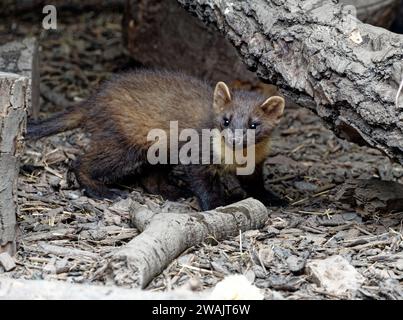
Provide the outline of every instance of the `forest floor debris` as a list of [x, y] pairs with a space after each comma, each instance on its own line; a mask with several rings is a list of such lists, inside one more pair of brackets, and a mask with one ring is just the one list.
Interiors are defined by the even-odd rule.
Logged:
[[[366, 208], [338, 198], [340, 188], [348, 180], [373, 178], [403, 183], [403, 167], [393, 163], [378, 151], [355, 145], [339, 139], [323, 126], [318, 117], [303, 108], [288, 107], [280, 127], [273, 140], [272, 155], [267, 162], [267, 181], [275, 191], [291, 202], [287, 208], [273, 210], [264, 228], [243, 233], [237, 237], [221, 241], [210, 241], [187, 250], [148, 285], [147, 290], [162, 291], [183, 287], [198, 291], [212, 287], [227, 276], [233, 274], [243, 274], [264, 292], [266, 299], [330, 299], [347, 298], [343, 293], [327, 291], [311, 277], [306, 266], [310, 262], [341, 255], [362, 278], [361, 284], [351, 297], [358, 299], [403, 299], [403, 212], [391, 212], [377, 209], [367, 212]], [[77, 283], [111, 284], [106, 268], [111, 255], [139, 233], [131, 224], [126, 199], [116, 202], [95, 200], [85, 197], [68, 172], [68, 166], [88, 143], [87, 137], [79, 129], [35, 142], [28, 142], [20, 173], [19, 196], [20, 213], [18, 218], [20, 227], [20, 239], [15, 268], [5, 274], [12, 278], [58, 280]], [[38, 36], [41, 53], [41, 115], [46, 116], [84, 99], [103, 81], [113, 73], [135, 66], [126, 55], [122, 43], [120, 13], [113, 12], [72, 14], [60, 12], [57, 32], [42, 30], [40, 17], [25, 16], [15, 22], [15, 18], [3, 19], [0, 25], [0, 35]], [[158, 196], [146, 194], [140, 187], [128, 187], [132, 199], [154, 211], [179, 212], [197, 211], [198, 207], [194, 197], [173, 203]], [[233, 85], [253, 90], [265, 90], [265, 86], [254, 87], [236, 80]]]

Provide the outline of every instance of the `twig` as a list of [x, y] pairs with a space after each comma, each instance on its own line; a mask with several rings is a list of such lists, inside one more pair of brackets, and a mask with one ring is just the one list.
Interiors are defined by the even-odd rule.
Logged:
[[243, 231], [262, 228], [268, 218], [268, 210], [263, 204], [256, 200], [250, 198], [225, 207], [221, 207], [211, 211], [185, 214], [167, 213], [154, 214], [146, 208], [135, 205], [130, 210], [133, 222], [137, 228], [144, 231], [112, 256], [110, 264], [113, 278], [116, 284], [131, 287], [145, 287], [154, 277], [160, 273], [177, 257], [188, 248], [203, 243], [210, 235], [219, 240], [239, 234], [239, 230]]

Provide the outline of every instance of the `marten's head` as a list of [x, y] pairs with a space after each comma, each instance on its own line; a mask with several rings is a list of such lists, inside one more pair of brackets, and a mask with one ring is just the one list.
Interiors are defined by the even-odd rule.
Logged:
[[[273, 130], [278, 124], [284, 111], [285, 103], [284, 98], [277, 96], [273, 96], [269, 98], [265, 98], [258, 93], [238, 90], [230, 91], [227, 85], [223, 82], [218, 82], [215, 88], [214, 93], [213, 107], [215, 114], [215, 127], [220, 130], [226, 132], [226, 142], [232, 144], [236, 147], [246, 146], [247, 140], [247, 135], [246, 133], [248, 129], [254, 130], [255, 136], [255, 143], [258, 143], [269, 138]], [[241, 129], [243, 133], [242, 137], [234, 134], [236, 129]]]

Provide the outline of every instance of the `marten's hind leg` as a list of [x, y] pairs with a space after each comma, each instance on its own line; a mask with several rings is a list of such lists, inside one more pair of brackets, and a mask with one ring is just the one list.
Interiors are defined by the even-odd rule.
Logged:
[[102, 146], [95, 144], [74, 164], [73, 169], [80, 186], [83, 187], [88, 196], [96, 198], [115, 198], [120, 194], [108, 188], [107, 184], [116, 182], [129, 175], [134, 175], [139, 173], [145, 164], [145, 159], [141, 151], [131, 148], [114, 145]]

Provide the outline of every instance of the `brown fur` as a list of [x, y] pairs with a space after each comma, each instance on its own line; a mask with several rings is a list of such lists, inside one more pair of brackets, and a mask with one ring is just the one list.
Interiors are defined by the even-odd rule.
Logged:
[[[146, 174], [158, 169], [147, 163], [146, 154], [151, 142], [147, 142], [147, 135], [150, 130], [157, 128], [165, 130], [169, 138], [169, 121], [178, 121], [179, 130], [189, 128], [198, 130], [216, 128], [222, 129], [222, 118], [224, 113], [231, 117], [233, 128], [248, 128], [250, 121], [260, 121], [257, 130], [256, 158], [259, 165], [267, 157], [270, 134], [282, 113], [282, 109], [279, 115], [273, 115], [264, 108], [265, 99], [259, 95], [243, 92], [235, 92], [233, 96], [222, 82], [214, 91], [207, 83], [186, 75], [164, 71], [137, 71], [118, 76], [102, 86], [98, 92], [87, 101], [72, 109], [29, 127], [28, 137], [35, 139], [77, 127], [81, 127], [92, 135], [90, 149], [73, 165], [79, 183], [91, 197], [111, 197], [115, 194], [105, 186], [128, 176]], [[204, 210], [222, 204], [217, 177], [217, 166], [212, 170], [213, 165], [207, 166], [189, 165], [184, 170], [189, 187], [198, 197]], [[270, 102], [269, 107], [274, 105]]]

